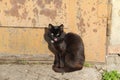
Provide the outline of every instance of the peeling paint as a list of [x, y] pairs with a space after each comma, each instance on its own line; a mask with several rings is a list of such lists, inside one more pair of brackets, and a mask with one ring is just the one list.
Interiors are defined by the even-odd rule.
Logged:
[[19, 4], [24, 5], [26, 0], [10, 0], [10, 2], [12, 5], [16, 5]]
[[5, 2], [5, 5], [7, 5], [7, 2]]
[[[84, 42], [85, 46], [85, 48], [86, 60], [97, 61], [104, 61], [105, 48], [106, 34], [105, 35], [106, 26], [106, 22], [105, 18], [98, 18], [97, 12], [98, 10], [98, 0], [4, 0], [0, 0], [2, 5], [0, 5], [1, 12], [0, 15], [2, 17], [0, 21], [3, 27], [4, 26], [10, 26], [17, 27], [15, 26], [22, 27], [26, 26], [29, 27], [38, 27], [38, 26], [42, 27], [46, 27], [46, 23], [47, 24], [51, 22], [56, 24], [61, 23], [68, 24], [69, 28], [64, 30], [66, 30], [68, 33], [71, 29], [71, 31], [79, 34], [82, 38]], [[24, 53], [33, 54], [37, 52], [38, 53], [50, 53], [45, 49], [47, 49], [47, 45], [43, 45], [44, 41], [43, 37], [40, 37], [44, 34], [44, 30], [40, 29], [26, 28], [15, 28], [11, 31], [13, 32], [6, 31], [11, 29], [13, 28], [7, 29], [9, 28], [1, 28], [0, 31], [0, 38], [1, 40], [3, 36], [5, 39], [1, 41], [0, 47], [0, 51], [3, 51], [5, 48], [5, 52], [14, 53]], [[7, 46], [8, 44], [7, 50], [3, 45], [4, 42]], [[98, 42], [99, 38], [102, 39], [98, 44]], [[98, 59], [98, 57], [96, 54], [100, 55]], [[96, 48], [96, 46], [98, 47], [100, 48]], [[72, 6], [70, 5], [71, 3], [72, 5]], [[2, 20], [3, 18], [4, 20], [4, 21]], [[104, 26], [105, 26], [105, 27], [101, 27]], [[11, 37], [12, 35], [12, 39]]]
[[34, 14], [38, 16], [39, 11], [38, 10], [36, 7], [33, 9], [33, 12], [36, 13]]
[[48, 17], [52, 20], [54, 20], [55, 19], [57, 15], [57, 11], [56, 10], [44, 9], [40, 11], [40, 14]]
[[43, 0], [37, 0], [37, 4], [40, 8], [44, 8], [45, 6], [45, 4], [43, 4]]
[[98, 29], [93, 29], [93, 33], [94, 31], [96, 34], [97, 30]]
[[92, 7], [92, 11], [95, 11], [95, 9], [96, 8]]
[[24, 9], [24, 13], [23, 11], [21, 18], [24, 19], [26, 19], [28, 15], [28, 11], [27, 13], [26, 9]]
[[37, 25], [36, 24], [36, 20], [34, 19], [32, 19], [33, 26]]
[[26, 0], [10, 0], [11, 5], [12, 3], [12, 8], [9, 10], [4, 11], [6, 14], [14, 17], [20, 17], [24, 19], [26, 19], [26, 17], [28, 13], [25, 8], [24, 11], [22, 14], [23, 15], [20, 15], [19, 10], [21, 7], [19, 4], [24, 5]]
[[45, 0], [46, 5], [47, 4], [50, 4], [53, 0]]
[[52, 1], [56, 9], [57, 8], [58, 9], [62, 7], [62, 0], [45, 0], [45, 4], [43, 0], [37, 0], [37, 4], [40, 8], [44, 8], [46, 4], [50, 4]]
[[87, 23], [87, 26], [90, 27], [90, 25], [91, 24]]
[[103, 18], [102, 23], [105, 23], [105, 20]]
[[77, 25], [81, 35], [84, 36], [82, 35], [86, 32], [85, 28], [85, 24], [83, 18], [81, 18], [79, 23], [77, 23]]
[[79, 24], [78, 22], [78, 27], [83, 26], [85, 26], [84, 20], [85, 19], [81, 18]]
[[[105, 18], [98, 18], [98, 13], [100, 14], [102, 14], [98, 12], [100, 12], [105, 13], [103, 12], [104, 10], [104, 9], [100, 7], [101, 9], [101, 11], [99, 11], [98, 7], [99, 3], [98, 5], [98, 0], [77, 0], [75, 8], [76, 6], [77, 10], [74, 11], [77, 13], [76, 16], [77, 21], [75, 22], [77, 22], [77, 26], [79, 30], [79, 35], [83, 37], [82, 38], [85, 44], [86, 54], [86, 59], [90, 59], [89, 60], [93, 59], [93, 61], [105, 61], [105, 56], [106, 52], [105, 48], [106, 48], [105, 44], [106, 40], [106, 23], [107, 23]], [[96, 48], [96, 45], [98, 47], [99, 45], [99, 49], [92, 50], [95, 48]], [[102, 0], [102, 2], [105, 2], [105, 0]], [[100, 39], [102, 39], [102, 41], [100, 41], [99, 40]], [[99, 42], [98, 44], [98, 40], [99, 41]], [[101, 56], [98, 56], [99, 55]]]
[[12, 8], [10, 10], [6, 10], [4, 11], [6, 15], [8, 15], [19, 18], [24, 19], [26, 19], [28, 14], [28, 13], [24, 7], [23, 12], [24, 13], [20, 14], [19, 11], [21, 8], [22, 7], [18, 4], [24, 5], [25, 4], [25, 0], [10, 0], [11, 5], [12, 3]]
[[29, 17], [28, 20], [31, 20], [31, 17]]
[[78, 28], [80, 32], [80, 36], [83, 37], [83, 36], [86, 31], [86, 29], [82, 27], [80, 27]]
[[97, 22], [93, 22], [93, 24], [97, 25], [99, 23]]
[[[84, 21], [83, 17], [87, 15], [88, 13], [88, 11], [86, 11], [82, 8], [81, 7], [81, 2], [78, 0], [77, 1], [76, 3], [78, 12], [77, 15], [78, 15], [77, 18], [78, 19], [77, 26], [78, 27], [80, 36], [82, 36], [83, 38], [84, 34], [85, 32], [86, 34], [86, 30]], [[89, 26], [88, 23], [87, 26]]]
[[18, 11], [19, 8], [20, 10], [20, 6], [15, 5], [9, 10], [3, 11], [8, 15], [10, 15], [15, 17], [19, 17], [20, 15]]
[[[66, 2], [68, 1], [60, 0], [7, 0], [5, 1], [1, 0], [4, 2], [0, 2], [2, 4], [0, 9], [2, 13], [3, 14], [0, 14], [1, 17], [2, 15], [2, 19], [3, 17], [5, 21], [1, 21], [2, 25], [7, 26], [12, 26], [17, 27], [17, 26], [21, 27], [25, 26], [27, 27], [31, 27], [32, 23], [30, 22], [34, 22], [34, 24], [36, 19], [37, 21], [35, 22], [37, 22], [35, 26], [40, 27], [45, 27], [48, 23], [49, 22], [54, 24], [65, 23], [64, 25], [66, 25], [67, 19], [66, 20], [67, 16], [66, 17], [67, 13], [67, 4]], [[10, 18], [10, 20], [8, 23], [8, 19], [6, 18]], [[34, 18], [35, 20], [32, 19]], [[18, 23], [20, 24], [17, 24]], [[26, 24], [27, 23], [29, 24]]]
[[99, 22], [99, 27], [101, 25]]
[[54, 0], [55, 7], [57, 8], [61, 8], [62, 6], [62, 0]]
[[88, 14], [86, 13], [88, 12], [84, 11], [84, 15]]

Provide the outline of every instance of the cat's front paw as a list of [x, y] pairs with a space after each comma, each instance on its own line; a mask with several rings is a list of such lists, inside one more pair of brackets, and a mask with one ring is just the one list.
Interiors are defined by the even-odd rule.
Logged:
[[60, 68], [63, 68], [65, 66], [63, 60], [60, 60]]
[[59, 63], [54, 63], [53, 67], [60, 67]]
[[53, 66], [52, 68], [55, 72], [62, 73], [64, 72], [64, 69], [63, 68], [55, 67]]
[[60, 65], [60, 68], [64, 68], [64, 64], [62, 62]]

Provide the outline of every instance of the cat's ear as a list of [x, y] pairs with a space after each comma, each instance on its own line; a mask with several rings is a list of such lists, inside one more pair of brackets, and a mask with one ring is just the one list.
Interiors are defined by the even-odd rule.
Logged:
[[60, 26], [61, 31], [62, 29], [63, 31], [64, 26], [62, 23]]
[[48, 27], [50, 29], [54, 26], [51, 24], [49, 24]]

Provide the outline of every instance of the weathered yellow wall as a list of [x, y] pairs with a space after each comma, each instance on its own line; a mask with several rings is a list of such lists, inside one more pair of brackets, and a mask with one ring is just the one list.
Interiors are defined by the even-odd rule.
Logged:
[[44, 27], [48, 25], [48, 23], [58, 24], [62, 23], [64, 24], [68, 23], [66, 21], [66, 16], [67, 10], [66, 6], [67, 6], [66, 0], [0, 0], [0, 24], [3, 26], [7, 26], [11, 27], [9, 26], [16, 27]]
[[32, 29], [26, 28], [28, 29], [24, 28], [0, 28], [0, 36], [1, 34], [0, 39], [0, 53], [8, 53], [23, 54], [35, 54], [44, 53], [48, 53], [47, 47], [48, 46], [44, 44], [46, 44], [43, 37], [44, 30], [42, 29]]
[[[45, 27], [50, 23], [58, 24], [63, 23], [66, 27], [65, 31], [70, 32], [74, 32], [80, 35], [83, 39], [85, 46], [86, 61], [92, 61], [103, 62], [105, 61], [106, 49], [106, 41], [107, 13], [107, 0], [59, 0], [34, 0], [36, 1], [30, 0], [0, 0], [0, 4], [2, 4], [2, 8], [0, 5], [0, 16], [3, 16], [0, 20], [1, 27], [0, 30], [0, 53], [5, 53], [24, 54], [50, 54], [50, 52], [47, 47], [47, 44], [43, 38], [44, 30], [43, 28], [33, 28], [36, 27]], [[24, 13], [24, 10], [30, 11], [27, 16], [27, 18], [25, 14], [26, 19], [21, 18], [23, 15], [19, 13]], [[38, 12], [38, 16], [36, 16], [37, 12], [32, 12], [33, 8], [37, 7]], [[19, 12], [17, 13], [19, 16], [13, 15], [16, 10]], [[17, 8], [20, 4], [21, 7], [17, 9], [13, 9], [17, 6]], [[40, 14], [41, 10], [43, 10], [43, 14]], [[5, 6], [9, 7], [9, 9], [5, 8]], [[15, 27], [22, 27], [20, 28], [13, 28]], [[40, 1], [42, 2], [37, 2]], [[35, 4], [37, 5], [32, 5]], [[45, 10], [47, 9], [48, 11]]]
[[105, 61], [106, 51], [106, 45], [107, 47], [106, 40], [106, 30], [107, 26], [108, 10], [107, 12], [108, 6], [108, 0], [101, 0], [103, 1], [99, 0], [71, 0], [70, 3], [71, 6], [75, 6], [73, 8], [69, 7], [69, 12], [72, 12], [67, 15], [69, 15], [71, 19], [69, 21], [70, 28], [69, 30], [73, 32], [78, 33], [83, 39], [85, 46], [85, 48], [86, 60], [89, 61], [104, 62]]

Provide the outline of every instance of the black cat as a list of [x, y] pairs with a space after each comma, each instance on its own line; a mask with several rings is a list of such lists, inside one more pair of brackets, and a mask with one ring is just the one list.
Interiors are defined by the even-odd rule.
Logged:
[[81, 70], [83, 68], [84, 60], [85, 62], [84, 47], [83, 42], [81, 38], [77, 34], [71, 33], [65, 33], [63, 29], [64, 25], [63, 24], [59, 26], [54, 26], [51, 24], [49, 24], [48, 28], [45, 28], [45, 32], [44, 36], [46, 41], [47, 41], [48, 45], [48, 48], [54, 53], [55, 57], [53, 68], [54, 71], [57, 72], [70, 72], [78, 70]]

